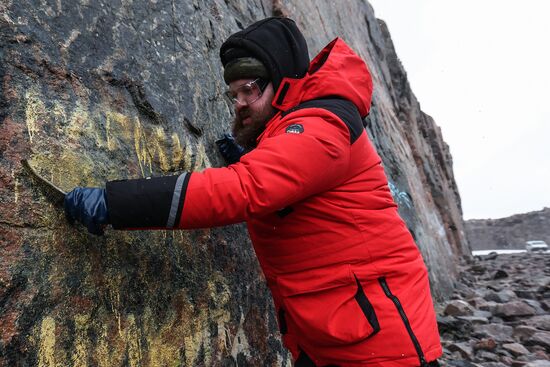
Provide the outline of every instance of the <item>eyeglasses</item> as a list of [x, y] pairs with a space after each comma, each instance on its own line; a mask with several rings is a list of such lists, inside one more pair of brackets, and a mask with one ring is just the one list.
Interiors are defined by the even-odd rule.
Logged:
[[260, 78], [255, 80], [238, 86], [235, 90], [229, 90], [224, 93], [224, 96], [229, 103], [235, 105], [237, 104], [242, 105], [250, 105], [256, 101], [261, 98], [263, 92], [268, 85], [268, 81]]

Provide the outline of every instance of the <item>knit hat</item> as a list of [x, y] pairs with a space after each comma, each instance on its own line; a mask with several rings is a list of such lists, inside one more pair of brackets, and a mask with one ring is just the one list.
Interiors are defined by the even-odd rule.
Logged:
[[224, 73], [224, 81], [228, 84], [234, 80], [250, 78], [261, 78], [265, 80], [269, 80], [269, 74], [265, 66], [257, 59], [253, 57], [243, 57], [239, 58], [236, 58], [231, 61], [225, 66]]
[[279, 17], [271, 17], [256, 22], [245, 29], [230, 36], [222, 45], [220, 49], [220, 56], [224, 69], [224, 79], [227, 84], [234, 80], [250, 77], [268, 78], [273, 84], [274, 90], [277, 91], [281, 82], [284, 77], [295, 78], [301, 78], [305, 76], [309, 66], [309, 56], [306, 41], [293, 20]]

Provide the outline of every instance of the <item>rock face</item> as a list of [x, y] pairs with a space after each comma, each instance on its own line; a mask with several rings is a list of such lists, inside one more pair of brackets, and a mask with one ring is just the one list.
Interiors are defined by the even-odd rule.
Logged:
[[101, 238], [88, 235], [82, 227], [66, 224], [61, 208], [53, 205], [19, 163], [26, 157], [39, 172], [65, 191], [78, 186], [102, 186], [105, 180], [172, 174], [223, 164], [213, 141], [229, 129], [230, 109], [219, 96], [224, 89], [217, 52], [225, 37], [255, 20], [275, 14], [292, 16], [304, 31], [310, 46], [311, 57], [335, 36], [342, 36], [370, 65], [375, 85], [373, 109], [366, 126], [382, 157], [400, 211], [416, 239], [430, 271], [434, 294], [441, 299], [451, 291], [456, 259], [467, 253], [459, 198], [452, 172], [452, 160], [439, 130], [430, 117], [422, 112], [409, 86], [385, 25], [376, 19], [368, 3], [357, 0], [335, 10], [331, 1], [226, 0], [80, 1], [7, 0], [0, 7], [0, 366], [92, 366], [235, 365], [270, 366], [290, 365], [290, 358], [281, 345], [271, 302], [243, 225], [186, 232], [108, 232]]
[[473, 250], [494, 249], [525, 249], [525, 241], [534, 240], [543, 240], [550, 245], [550, 208], [544, 208], [544, 210], [514, 215], [509, 217], [497, 219], [477, 219], [465, 221], [466, 233], [470, 244]]

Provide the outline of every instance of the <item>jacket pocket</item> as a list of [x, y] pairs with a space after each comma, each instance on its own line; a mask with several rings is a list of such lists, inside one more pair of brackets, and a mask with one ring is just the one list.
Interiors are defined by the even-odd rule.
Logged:
[[296, 274], [279, 276], [277, 280], [279, 290], [281, 295], [290, 333], [296, 333], [299, 338], [304, 338], [319, 346], [332, 346], [356, 343], [370, 337], [379, 331], [380, 327], [373, 307], [358, 280], [352, 272], [349, 265], [343, 265], [328, 269], [317, 269]]

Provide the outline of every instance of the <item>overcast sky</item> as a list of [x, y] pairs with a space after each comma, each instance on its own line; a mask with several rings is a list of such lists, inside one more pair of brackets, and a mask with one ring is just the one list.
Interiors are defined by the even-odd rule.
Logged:
[[432, 116], [442, 129], [444, 139], [450, 146], [454, 162], [454, 172], [462, 199], [464, 218], [497, 218], [550, 207], [550, 1], [544, 0], [464, 0], [460, 1], [440, 0], [368, 0], [373, 6], [376, 17], [384, 20], [388, 26], [398, 55], [406, 69], [411, 86], [424, 112]]

